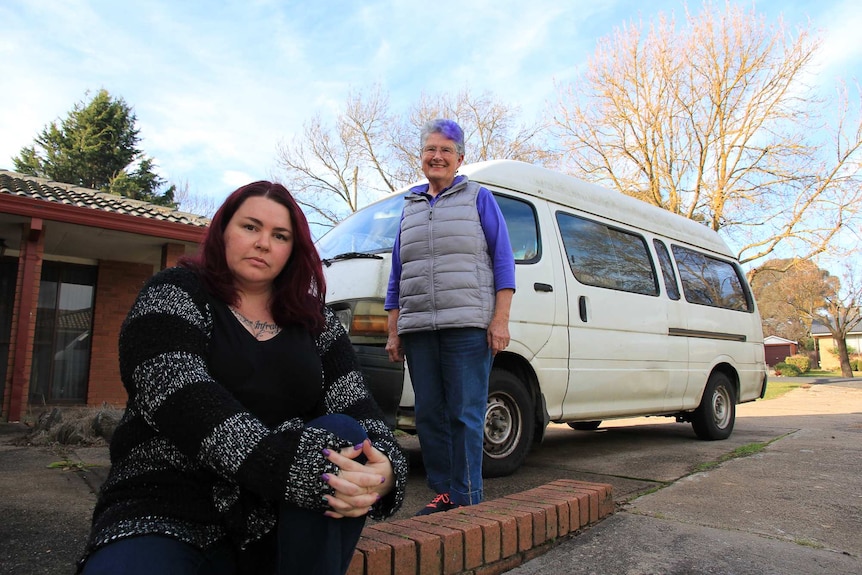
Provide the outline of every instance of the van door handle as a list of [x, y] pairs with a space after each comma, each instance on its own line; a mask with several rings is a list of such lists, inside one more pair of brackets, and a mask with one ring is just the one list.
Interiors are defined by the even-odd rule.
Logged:
[[534, 290], [538, 292], [551, 292], [553, 291], [553, 287], [549, 284], [537, 282], [535, 283], [534, 284]]
[[578, 304], [579, 311], [579, 315], [582, 322], [587, 322], [587, 314], [586, 301], [585, 296], [580, 296]]

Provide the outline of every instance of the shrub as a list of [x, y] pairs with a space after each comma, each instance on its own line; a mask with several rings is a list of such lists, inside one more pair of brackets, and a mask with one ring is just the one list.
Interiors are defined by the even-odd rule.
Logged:
[[773, 369], [778, 375], [790, 377], [794, 377], [800, 375], [801, 373], [800, 369], [795, 365], [790, 364], [782, 362], [775, 365]]
[[811, 364], [810, 358], [806, 355], [797, 354], [789, 357], [785, 358], [784, 362], [785, 364], [794, 366], [798, 368], [800, 373], [806, 373], [810, 370]]
[[109, 406], [103, 406], [99, 408], [92, 407], [82, 408], [54, 408], [41, 414], [25, 440], [27, 444], [44, 446], [57, 444], [64, 445], [104, 445], [110, 442], [115, 427], [122, 417], [123, 411]]
[[850, 361], [851, 370], [855, 371], [862, 371], [862, 359], [854, 359]]

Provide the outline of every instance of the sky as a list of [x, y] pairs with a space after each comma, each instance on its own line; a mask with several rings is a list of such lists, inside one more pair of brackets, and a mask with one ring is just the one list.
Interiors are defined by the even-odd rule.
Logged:
[[[155, 0], [0, 0], [0, 72], [4, 76], [0, 93], [0, 169], [13, 169], [12, 159], [50, 123], [64, 119], [76, 103], [87, 102], [101, 88], [133, 107], [140, 133], [139, 148], [156, 161], [158, 174], [172, 183], [185, 184], [192, 195], [214, 198], [217, 206], [234, 188], [257, 179], [278, 179], [277, 148], [301, 134], [305, 123], [317, 114], [329, 122], [343, 109], [349, 93], [379, 87], [388, 94], [391, 110], [404, 112], [421, 97], [468, 90], [474, 94], [491, 93], [496, 99], [521, 109], [522, 120], [538, 117], [555, 97], [555, 84], [574, 81], [595, 49], [597, 40], [630, 22], [652, 22], [659, 12], [682, 19], [686, 4], [678, 0], [469, 0], [425, 2], [402, 0], [275, 0], [209, 1]], [[823, 36], [816, 81], [828, 90], [837, 78], [862, 79], [862, 14], [851, 0], [766, 0], [741, 3], [775, 22], [781, 16], [790, 27], [810, 25]], [[689, 8], [699, 12], [702, 2], [688, 2]]]

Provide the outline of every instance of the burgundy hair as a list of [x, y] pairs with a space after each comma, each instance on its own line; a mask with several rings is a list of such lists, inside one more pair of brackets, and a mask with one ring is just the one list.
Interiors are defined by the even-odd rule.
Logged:
[[293, 250], [285, 267], [274, 280], [271, 309], [275, 323], [282, 326], [292, 323], [299, 323], [316, 335], [324, 330], [323, 308], [326, 290], [321, 261], [313, 242], [307, 219], [295, 200], [283, 185], [267, 181], [257, 181], [241, 187], [230, 194], [215, 214], [197, 255], [181, 258], [179, 265], [197, 270], [210, 293], [227, 304], [237, 304], [239, 296], [233, 281], [233, 276], [227, 265], [224, 232], [231, 219], [247, 198], [259, 196], [276, 202], [288, 209], [293, 229]]

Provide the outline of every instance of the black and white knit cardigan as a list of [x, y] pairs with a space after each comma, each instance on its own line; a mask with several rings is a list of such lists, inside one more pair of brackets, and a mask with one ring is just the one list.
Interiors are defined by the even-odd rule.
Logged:
[[[119, 341], [121, 376], [129, 397], [126, 410], [110, 446], [112, 468], [101, 490], [94, 513], [92, 530], [84, 556], [112, 541], [143, 534], [162, 534], [203, 548], [227, 536], [242, 547], [266, 534], [276, 523], [276, 505], [284, 501], [306, 509], [325, 510], [323, 494], [333, 492], [320, 475], [337, 471], [321, 450], [347, 446], [326, 430], [305, 427], [300, 419], [287, 420], [272, 430], [248, 413], [208, 372], [206, 357], [213, 326], [209, 299], [194, 271], [173, 267], [157, 274], [144, 286], [123, 325]], [[394, 490], [375, 505], [369, 516], [380, 519], [395, 513], [403, 501], [407, 476], [407, 461], [367, 389], [345, 330], [330, 309], [325, 309], [326, 329], [315, 341], [321, 359], [326, 412], [349, 414], [365, 428], [374, 446], [389, 457], [396, 477]]]

